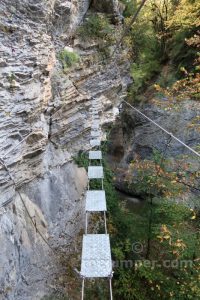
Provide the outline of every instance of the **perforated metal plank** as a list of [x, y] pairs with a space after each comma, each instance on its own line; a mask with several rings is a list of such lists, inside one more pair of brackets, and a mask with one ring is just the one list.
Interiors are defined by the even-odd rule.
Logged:
[[88, 234], [83, 236], [82, 250], [81, 269], [81, 275], [87, 278], [108, 277], [111, 275], [112, 271], [112, 265], [110, 245], [110, 239], [108, 234]]
[[100, 120], [99, 116], [93, 116], [92, 118], [92, 122], [95, 121], [101, 122], [100, 121]]
[[93, 106], [102, 106], [102, 103], [100, 102], [94, 102], [90, 104]]
[[102, 106], [98, 105], [93, 106], [91, 108], [92, 110], [96, 110], [101, 111], [102, 110]]
[[100, 135], [100, 131], [98, 130], [94, 130], [96, 131], [91, 131], [91, 136], [94, 137], [99, 137]]
[[91, 126], [91, 129], [95, 130], [99, 130], [100, 128], [99, 124], [97, 123], [98, 124], [93, 123]]
[[90, 144], [92, 147], [99, 146], [100, 146], [101, 143], [99, 139], [92, 139], [91, 141], [90, 139]]
[[107, 211], [106, 202], [105, 191], [99, 190], [94, 190], [90, 191], [87, 191], [86, 198], [86, 205], [85, 210], [87, 211], [94, 212], [103, 211]]
[[102, 152], [100, 151], [89, 151], [89, 159], [91, 160], [95, 160], [96, 159], [101, 160], [102, 158]]
[[99, 107], [94, 107], [94, 109], [93, 107], [91, 111], [94, 113], [99, 113], [103, 110]]
[[97, 103], [100, 102], [96, 99], [93, 99], [92, 98], [91, 103]]
[[92, 125], [100, 125], [100, 121], [95, 119], [96, 120], [92, 120]]
[[93, 122], [95, 120], [96, 121], [100, 120], [100, 118], [98, 114], [93, 114], [92, 117]]
[[91, 103], [92, 105], [97, 104], [101, 104], [101, 102], [97, 100], [92, 100]]
[[97, 113], [92, 113], [92, 119], [96, 119], [94, 120], [99, 119], [100, 119], [99, 114]]
[[90, 112], [92, 114], [98, 114], [99, 112], [99, 110], [97, 109], [91, 109]]
[[92, 125], [94, 122], [94, 125], [97, 121], [100, 125], [100, 118], [98, 117], [95, 118], [94, 116], [92, 119]]
[[89, 166], [88, 169], [88, 178], [91, 179], [100, 179], [104, 177], [103, 171], [103, 167], [101, 166]]
[[99, 128], [100, 128], [98, 124], [97, 125], [93, 124], [92, 126], [91, 124], [91, 129], [95, 130], [99, 130]]
[[100, 123], [100, 121], [98, 120], [92, 120], [91, 127], [99, 127]]

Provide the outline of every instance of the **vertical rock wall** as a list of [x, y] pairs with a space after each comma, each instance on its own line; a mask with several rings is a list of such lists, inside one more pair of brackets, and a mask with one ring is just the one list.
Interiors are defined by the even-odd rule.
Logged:
[[[102, 124], [110, 123], [114, 120], [116, 112], [116, 106], [122, 98], [126, 89], [128, 64], [122, 59], [119, 66], [111, 64], [106, 67], [102, 65], [98, 56], [96, 46], [92, 47], [77, 39], [71, 40], [78, 24], [83, 20], [91, 1], [87, 0], [77, 1], [51, 0], [47, 1], [15, 0], [5, 0], [0, 3], [0, 157], [8, 168], [0, 164], [0, 299], [19, 300], [38, 300], [56, 288], [54, 280], [62, 267], [55, 256], [39, 233], [45, 238], [53, 249], [57, 249], [62, 253], [67, 253], [69, 248], [73, 251], [72, 246], [84, 224], [84, 193], [87, 182], [86, 171], [77, 167], [73, 162], [72, 158], [80, 150], [89, 149], [90, 122], [89, 113], [91, 96], [98, 98], [105, 104], [101, 116]], [[59, 61], [58, 54], [66, 46], [72, 46], [81, 58], [81, 63], [65, 74]], [[20, 191], [21, 199], [16, 189]]]

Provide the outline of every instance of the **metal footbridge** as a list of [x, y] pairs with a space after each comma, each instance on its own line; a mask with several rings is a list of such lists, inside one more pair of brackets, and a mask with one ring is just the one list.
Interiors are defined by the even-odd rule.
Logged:
[[[101, 137], [101, 133], [99, 113], [99, 103], [94, 99], [92, 102], [91, 117], [92, 119], [90, 144], [93, 149], [88, 154], [89, 159], [88, 174], [88, 188], [86, 193], [85, 216], [85, 233], [83, 236], [82, 247], [81, 268], [80, 275], [82, 279], [82, 290], [81, 299], [83, 300], [84, 298], [85, 283], [86, 279], [97, 278], [106, 278], [109, 280], [110, 298], [111, 300], [113, 299], [112, 290], [112, 278], [113, 274], [111, 254], [110, 239], [107, 229], [106, 214], [107, 210], [106, 201], [106, 194], [104, 188], [104, 172], [102, 164]], [[96, 234], [88, 233], [88, 215], [94, 213], [99, 213], [103, 214], [105, 229], [105, 234]], [[102, 188], [98, 190], [91, 189], [91, 180], [99, 180]]]

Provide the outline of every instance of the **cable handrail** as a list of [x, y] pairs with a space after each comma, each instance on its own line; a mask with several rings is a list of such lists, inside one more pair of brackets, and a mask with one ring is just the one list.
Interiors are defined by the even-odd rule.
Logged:
[[189, 150], [199, 157], [200, 157], [200, 154], [192, 148], [186, 144], [178, 138], [175, 135], [164, 128], [156, 122], [147, 116], [138, 109], [131, 105], [131, 104], [124, 100], [121, 101], [125, 103], [129, 106], [139, 114], [143, 116], [146, 119], [159, 128], [167, 134], [172, 138], [177, 141]]
[[42, 131], [38, 129], [36, 130], [31, 130], [30, 133], [25, 136], [19, 143], [14, 146], [1, 157], [0, 158], [0, 159], [7, 158], [5, 157], [9, 154], [20, 145], [29, 137], [33, 134], [39, 132], [40, 132]]

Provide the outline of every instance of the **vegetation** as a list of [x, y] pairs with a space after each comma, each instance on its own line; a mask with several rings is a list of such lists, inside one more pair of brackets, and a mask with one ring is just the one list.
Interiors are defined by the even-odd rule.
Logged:
[[[140, 182], [139, 188], [146, 193], [147, 200], [142, 210], [135, 213], [129, 211], [119, 197], [113, 185], [113, 175], [105, 161], [103, 161], [105, 177], [104, 185], [105, 187], [108, 210], [108, 228], [111, 238], [112, 256], [114, 263], [114, 298], [122, 300], [137, 300], [170, 299], [177, 300], [198, 299], [200, 291], [199, 279], [200, 273], [199, 262], [198, 258], [200, 253], [199, 224], [199, 213], [198, 209], [191, 209], [183, 205], [175, 203], [174, 199], [186, 191], [183, 185], [177, 183], [177, 174], [170, 170], [169, 163], [160, 153], [155, 152], [153, 160], [144, 162], [138, 159], [131, 164], [129, 173], [127, 179], [130, 185], [134, 184], [132, 173], [137, 169], [138, 182]], [[87, 299], [106, 299], [108, 291], [105, 281], [91, 282], [86, 291]], [[87, 167], [88, 163], [87, 154], [81, 153], [75, 160], [81, 166]], [[95, 184], [92, 188], [99, 187]], [[185, 178], [184, 173], [181, 177]]]
[[[132, 65], [131, 72], [134, 82], [130, 91], [130, 99], [136, 99], [139, 93], [142, 93], [146, 87], [154, 81], [156, 81], [156, 87], [160, 86], [165, 89], [168, 87], [167, 93], [171, 92], [170, 96], [178, 95], [183, 89], [185, 94], [181, 97], [189, 97], [195, 99], [199, 99], [199, 83], [200, 79], [199, 70], [200, 69], [199, 62], [200, 62], [198, 49], [200, 44], [199, 25], [199, 17], [200, 5], [198, 0], [151, 0], [146, 2], [145, 6], [141, 12], [136, 23], [132, 25], [130, 32], [126, 39], [126, 43], [130, 48], [130, 53], [132, 57]], [[136, 9], [136, 1], [131, 1], [123, 0], [122, 2], [126, 4], [125, 17], [125, 21], [128, 26], [131, 16]], [[158, 76], [164, 67], [164, 71], [159, 78]], [[166, 65], [169, 65], [168, 72], [166, 72]]]
[[[182, 171], [175, 171], [170, 162], [165, 159], [160, 153], [156, 152], [152, 160], [141, 160], [137, 157], [131, 164], [129, 173], [127, 179], [130, 185], [136, 185], [140, 192], [146, 193], [148, 201], [148, 206], [146, 206], [144, 218], [141, 225], [145, 227], [145, 231], [137, 235], [137, 237], [142, 246], [139, 255], [139, 264], [131, 272], [129, 269], [127, 277], [126, 271], [122, 270], [123, 280], [130, 286], [136, 285], [129, 294], [122, 290], [122, 299], [197, 299], [200, 291], [200, 286], [198, 280], [200, 273], [199, 265], [200, 245], [199, 232], [200, 234], [199, 221], [199, 205], [195, 208], [191, 209], [182, 204], [177, 204], [175, 200], [179, 198], [188, 190], [184, 187], [193, 185], [196, 175], [187, 178], [186, 172]], [[188, 167], [186, 162], [184, 168]], [[136, 182], [133, 180], [136, 176]], [[137, 218], [135, 222], [137, 225]]]
[[63, 69], [66, 70], [71, 67], [78, 62], [79, 62], [80, 58], [78, 54], [74, 52], [71, 52], [65, 49], [61, 51], [60, 50], [59, 56], [59, 60], [61, 61]]
[[115, 33], [113, 27], [110, 22], [108, 18], [105, 15], [101, 14], [91, 14], [85, 21], [83, 25], [79, 28], [78, 32], [82, 39], [87, 39], [88, 41], [88, 38], [92, 39], [96, 41], [98, 46], [98, 50], [103, 59], [105, 59], [109, 57], [110, 51], [109, 47], [115, 42]]
[[110, 23], [108, 19], [105, 15], [95, 14], [93, 14], [88, 17], [83, 25], [79, 27], [79, 32], [84, 39], [84, 37], [86, 38], [90, 37], [94, 39], [104, 39], [108, 41], [112, 41], [113, 39], [113, 32], [114, 34], [113, 28]]

